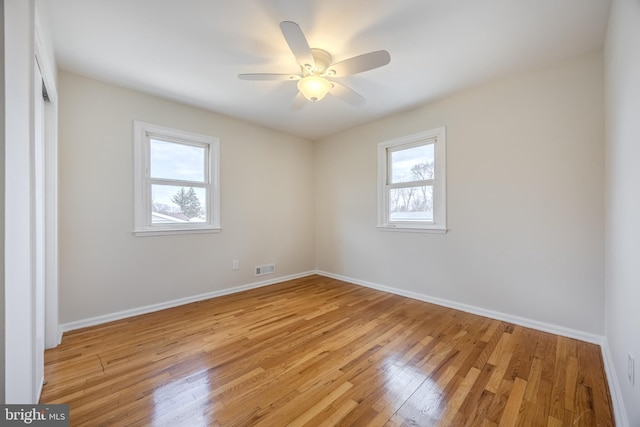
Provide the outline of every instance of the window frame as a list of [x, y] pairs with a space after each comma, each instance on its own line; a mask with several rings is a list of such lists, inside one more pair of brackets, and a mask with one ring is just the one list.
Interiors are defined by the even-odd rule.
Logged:
[[[219, 176], [220, 142], [219, 138], [209, 136], [139, 121], [134, 121], [134, 226], [133, 235], [138, 236], [151, 236], [181, 234], [213, 233], [221, 231], [220, 218], [220, 187]], [[166, 185], [180, 185], [192, 187], [205, 188], [208, 197], [206, 202], [207, 220], [203, 222], [168, 223], [152, 224], [152, 194], [151, 189], [153, 184]], [[206, 152], [203, 168], [205, 178], [204, 183], [175, 179], [151, 178], [150, 173], [151, 149], [151, 139], [173, 143], [205, 148]]]
[[[446, 214], [446, 127], [438, 128], [378, 143], [378, 229], [384, 231], [399, 231], [437, 233], [447, 233]], [[407, 220], [401, 221], [389, 219], [389, 193], [391, 189], [421, 185], [432, 185], [433, 191], [433, 220]], [[429, 144], [434, 144], [434, 177], [430, 180], [420, 180], [397, 183], [391, 183], [390, 173], [391, 169], [390, 163], [391, 159], [390, 153]]]

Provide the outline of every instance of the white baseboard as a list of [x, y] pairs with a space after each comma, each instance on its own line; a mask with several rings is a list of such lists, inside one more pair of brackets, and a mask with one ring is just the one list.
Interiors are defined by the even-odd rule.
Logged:
[[607, 338], [604, 336], [601, 346], [603, 361], [612, 401], [612, 405], [617, 426], [622, 427], [630, 427], [626, 411], [622, 397], [622, 393], [609, 347]]
[[35, 404], [39, 404], [42, 393], [43, 387], [44, 387], [45, 379], [43, 375], [39, 383], [38, 390], [35, 392], [37, 393], [36, 398]]
[[508, 314], [462, 303], [418, 293], [373, 283], [322, 271], [316, 271], [317, 274], [355, 284], [390, 293], [466, 312], [503, 321], [530, 328], [595, 344], [601, 345], [603, 337], [598, 335], [522, 317]]
[[59, 342], [62, 342], [62, 333], [87, 327], [144, 314], [195, 302], [222, 296], [240, 292], [290, 280], [309, 276], [315, 274], [315, 271], [301, 273], [287, 276], [283, 276], [271, 279], [216, 291], [211, 292], [160, 303], [117, 312], [71, 322], [59, 325], [60, 337]]

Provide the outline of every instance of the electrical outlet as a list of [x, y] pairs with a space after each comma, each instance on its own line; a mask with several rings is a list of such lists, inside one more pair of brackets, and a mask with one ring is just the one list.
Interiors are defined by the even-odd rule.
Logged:
[[232, 265], [232, 269], [234, 270], [238, 270], [239, 268], [239, 261], [237, 260], [233, 260]]
[[634, 363], [634, 358], [633, 356], [630, 352], [628, 355], [628, 377], [629, 381], [632, 386], [634, 385], [635, 370]]

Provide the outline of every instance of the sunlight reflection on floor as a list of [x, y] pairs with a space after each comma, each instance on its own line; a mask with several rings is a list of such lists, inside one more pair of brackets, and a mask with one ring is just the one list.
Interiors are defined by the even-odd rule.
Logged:
[[400, 410], [408, 418], [421, 418], [426, 417], [436, 420], [440, 418], [443, 409], [440, 404], [442, 393], [440, 386], [418, 368], [412, 366], [395, 364], [386, 369], [385, 374], [386, 382], [384, 387], [386, 392], [385, 396], [389, 404], [393, 404], [393, 402], [405, 402]]
[[194, 427], [201, 426], [208, 426], [212, 424], [211, 413], [208, 409], [210, 403], [209, 399], [211, 391], [211, 380], [209, 376], [210, 372], [206, 369], [202, 369], [184, 378], [161, 386], [155, 389], [153, 393], [153, 426], [175, 426], [186, 425]]

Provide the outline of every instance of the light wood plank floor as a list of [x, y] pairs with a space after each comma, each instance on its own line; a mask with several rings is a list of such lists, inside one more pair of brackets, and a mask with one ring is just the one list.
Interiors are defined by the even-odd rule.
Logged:
[[72, 426], [304, 426], [410, 426], [614, 426], [609, 393], [598, 346], [318, 276], [313, 276], [67, 333], [58, 348], [46, 351], [46, 378], [41, 403], [70, 403]]

